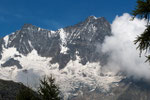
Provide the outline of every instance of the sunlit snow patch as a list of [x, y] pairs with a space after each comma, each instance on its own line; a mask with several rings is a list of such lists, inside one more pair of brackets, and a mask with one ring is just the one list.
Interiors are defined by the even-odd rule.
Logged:
[[67, 44], [67, 39], [66, 41], [67, 36], [65, 31], [62, 29], [61, 29], [58, 31], [60, 36], [61, 42], [60, 46], [61, 48], [60, 54], [61, 53], [66, 54], [68, 49], [66, 46]]

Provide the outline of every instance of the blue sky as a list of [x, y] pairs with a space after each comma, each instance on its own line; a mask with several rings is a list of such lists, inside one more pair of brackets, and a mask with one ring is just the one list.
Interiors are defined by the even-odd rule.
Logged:
[[15, 31], [21, 28], [25, 23], [29, 23], [46, 29], [55, 30], [59, 28], [64, 27], [71, 25], [73, 25], [81, 21], [82, 21], [89, 16], [93, 15], [97, 17], [104, 17], [111, 23], [117, 15], [121, 15], [124, 13], [130, 13], [134, 9], [136, 4], [136, 0], [0, 0], [0, 37]]

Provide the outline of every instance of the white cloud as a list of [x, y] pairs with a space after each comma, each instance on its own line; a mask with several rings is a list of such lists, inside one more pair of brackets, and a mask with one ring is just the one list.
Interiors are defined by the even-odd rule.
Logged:
[[112, 28], [112, 33], [113, 35], [109, 37], [106, 37], [105, 41], [103, 45], [103, 52], [108, 53], [108, 52], [111, 53], [111, 57], [110, 55], [108, 66], [113, 69], [119, 69], [126, 72], [129, 76], [133, 76], [136, 78], [143, 78], [150, 79], [150, 65], [147, 63], [145, 63], [146, 58], [145, 57], [143, 54], [141, 58], [139, 56], [139, 50], [136, 50], [137, 45], [135, 45], [133, 41], [135, 40], [136, 36], [140, 34], [144, 31], [146, 23], [146, 21], [135, 18], [132, 22], [131, 20], [132, 18], [133, 17], [126, 13], [119, 17], [117, 16], [113, 22], [111, 26]]

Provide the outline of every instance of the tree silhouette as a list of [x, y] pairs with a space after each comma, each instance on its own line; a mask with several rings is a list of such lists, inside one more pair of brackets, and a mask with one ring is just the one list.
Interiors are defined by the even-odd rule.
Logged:
[[[133, 42], [136, 44], [138, 44], [137, 49], [141, 50], [140, 51], [140, 56], [143, 51], [144, 51], [146, 52], [150, 50], [150, 26], [149, 22], [150, 16], [150, 0], [137, 0], [137, 5], [135, 9], [132, 13], [134, 17], [133, 16], [133, 20], [136, 16], [142, 19], [143, 19], [143, 18], [147, 20], [147, 23], [145, 31], [141, 34], [142, 35], [137, 36], [136, 40]], [[147, 60], [145, 60], [150, 62], [150, 56], [149, 54], [145, 57], [147, 57]]]
[[41, 81], [40, 79], [40, 84], [39, 88], [38, 93], [37, 93], [30, 88], [29, 87], [25, 87], [25, 86], [21, 88], [20, 89], [20, 90], [16, 97], [16, 100], [58, 100], [62, 99], [60, 97], [60, 92], [58, 87], [55, 83], [55, 80], [52, 76], [52, 74], [50, 77], [46, 77], [46, 75]]
[[41, 79], [41, 82], [39, 90], [39, 95], [41, 96], [42, 100], [60, 100], [60, 92], [58, 86], [55, 84], [55, 80], [52, 76], [52, 75], [49, 77], [44, 77], [42, 81]]

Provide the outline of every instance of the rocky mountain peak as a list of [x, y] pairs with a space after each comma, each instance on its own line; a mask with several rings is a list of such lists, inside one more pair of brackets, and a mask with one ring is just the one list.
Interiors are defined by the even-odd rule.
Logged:
[[36, 28], [34, 27], [38, 28], [37, 27], [31, 24], [25, 24], [22, 26], [22, 30], [23, 29]]
[[[119, 74], [111, 72], [107, 71], [107, 67], [103, 65], [107, 64], [109, 55], [101, 51], [101, 47], [97, 47], [102, 45], [106, 36], [111, 36], [111, 27], [108, 21], [103, 17], [97, 18], [94, 16], [90, 16], [83, 21], [75, 25], [59, 29], [56, 31], [51, 31], [37, 27], [31, 24], [24, 24], [22, 28], [12, 34], [6, 36], [0, 40], [0, 78], [4, 79], [17, 81], [22, 82], [27, 85], [32, 84], [30, 85], [35, 86], [39, 81], [35, 79], [40, 79], [44, 75], [49, 75], [51, 74], [55, 76], [62, 92], [65, 98], [67, 98], [63, 100], [87, 100], [87, 97], [89, 100], [100, 100], [98, 99], [107, 100], [138, 100], [138, 98], [143, 97], [142, 100], [145, 100], [145, 97], [147, 98], [146, 100], [150, 100], [150, 86], [146, 84], [140, 82], [140, 83], [135, 82], [128, 79], [122, 80], [124, 78], [124, 74], [120, 71]], [[0, 89], [0, 94], [3, 93], [3, 88], [2, 91]], [[93, 96], [97, 96], [97, 98], [93, 99]], [[80, 97], [86, 97], [84, 99]], [[125, 97], [128, 98], [121, 99]], [[138, 87], [142, 86], [142, 88]], [[1, 79], [0, 82], [1, 85]]]
[[108, 21], [104, 18], [106, 17], [100, 17], [90, 16], [86, 18], [85, 21], [85, 22], [89, 21], [87, 22], [91, 21], [89, 22], [94, 22], [97, 21], [95, 22], [102, 21]]
[[[24, 24], [22, 28], [18, 31], [13, 34], [10, 35], [5, 38], [5, 43], [8, 44], [6, 47], [11, 48], [11, 47], [15, 47], [17, 51], [21, 54], [25, 55], [25, 56], [32, 52], [32, 50], [33, 50], [37, 51], [38, 55], [42, 56], [43, 57], [50, 57], [52, 58], [51, 63], [56, 64], [54, 63], [59, 63], [60, 69], [64, 68], [70, 60], [75, 60], [76, 58], [76, 52], [78, 52], [78, 56], [82, 57], [81, 58], [81, 62], [82, 64], [86, 64], [88, 62], [95, 62], [100, 61], [102, 57], [103, 58], [104, 58], [102, 53], [99, 57], [96, 51], [96, 44], [99, 43], [99, 44], [103, 43], [105, 36], [111, 35], [111, 30], [110, 25], [106, 19], [102, 17], [98, 18], [94, 16], [89, 16], [89, 17], [84, 20], [84, 21], [79, 23], [75, 25], [64, 28], [59, 29], [56, 31], [51, 31], [37, 27], [31, 24]], [[13, 59], [11, 62], [14, 61]], [[3, 64], [6, 65], [8, 64]]]
[[96, 21], [97, 17], [93, 16], [90, 16], [86, 18], [90, 20], [95, 19]]

